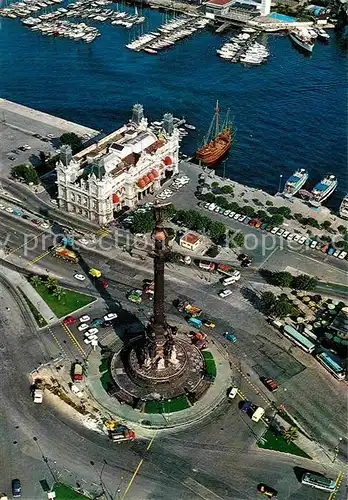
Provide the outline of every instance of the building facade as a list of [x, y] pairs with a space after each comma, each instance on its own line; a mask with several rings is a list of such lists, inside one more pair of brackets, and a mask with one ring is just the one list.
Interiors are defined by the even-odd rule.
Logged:
[[186, 233], [181, 237], [179, 242], [180, 246], [191, 251], [195, 251], [198, 248], [202, 241], [202, 237], [198, 234], [194, 232], [191, 231]]
[[159, 132], [155, 132], [149, 128], [147, 120], [143, 114], [143, 107], [137, 103], [133, 108], [133, 113], [131, 121], [105, 138], [73, 156], [69, 146], [61, 146], [60, 161], [56, 164], [59, 208], [87, 219], [102, 226], [114, 219], [114, 213], [126, 207], [132, 208], [147, 194], [156, 192], [166, 180], [178, 173], [179, 131], [173, 127], [173, 116], [167, 113], [163, 122], [163, 129]]

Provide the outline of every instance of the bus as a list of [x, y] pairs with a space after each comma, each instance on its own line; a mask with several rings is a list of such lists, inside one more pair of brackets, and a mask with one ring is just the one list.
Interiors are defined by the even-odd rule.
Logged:
[[311, 472], [307, 472], [303, 474], [301, 482], [306, 485], [319, 489], [330, 492], [336, 491], [336, 481], [325, 477], [323, 475]]
[[346, 375], [346, 373], [344, 369], [335, 359], [335, 357], [331, 354], [327, 352], [322, 352], [316, 356], [317, 360], [336, 378], [339, 380], [344, 380]]
[[313, 352], [315, 348], [315, 344], [314, 344], [307, 338], [299, 332], [294, 328], [289, 325], [285, 325], [283, 329], [283, 334], [287, 337], [293, 342], [300, 347], [306, 352], [311, 353]]

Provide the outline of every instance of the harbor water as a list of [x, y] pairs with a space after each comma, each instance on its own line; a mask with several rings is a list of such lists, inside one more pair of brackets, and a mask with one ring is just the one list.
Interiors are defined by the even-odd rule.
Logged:
[[[217, 57], [216, 50], [232, 36], [233, 32], [216, 34], [211, 30], [203, 29], [172, 47], [155, 55], [127, 50], [125, 45], [140, 34], [140, 28], [148, 33], [164, 22], [164, 12], [145, 9], [145, 26], [128, 30], [123, 27], [84, 19], [68, 19], [73, 22], [84, 22], [99, 29], [102, 34], [92, 44], [77, 42], [64, 38], [46, 37], [23, 26], [19, 19], [1, 19], [0, 42], [0, 95], [5, 98], [108, 133], [129, 119], [132, 105], [136, 102], [143, 103], [147, 118], [157, 120], [168, 110], [178, 117], [185, 116], [187, 123], [197, 126], [182, 142], [183, 152], [191, 154], [201, 142], [212, 118], [215, 101], [219, 100], [222, 111], [230, 107], [237, 130], [236, 141], [225, 164], [225, 174], [236, 181], [273, 192], [277, 192], [280, 173], [286, 180], [296, 168], [307, 168], [310, 174], [308, 187], [313, 187], [327, 172], [338, 176], [338, 188], [327, 204], [336, 208], [348, 189], [346, 170], [347, 147], [346, 92], [346, 68], [347, 54], [330, 29], [331, 40], [327, 45], [317, 40], [312, 56], [303, 55], [295, 48], [288, 37], [275, 34], [264, 34], [257, 40], [266, 45], [270, 53], [267, 63], [256, 67], [246, 67]], [[104, 8], [115, 8], [116, 4], [110, 4]]]

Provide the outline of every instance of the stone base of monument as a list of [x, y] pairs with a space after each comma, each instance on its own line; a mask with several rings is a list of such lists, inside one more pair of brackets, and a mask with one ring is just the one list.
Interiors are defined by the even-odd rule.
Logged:
[[200, 350], [184, 338], [176, 338], [174, 351], [168, 359], [155, 360], [146, 360], [140, 365], [137, 350], [139, 343], [138, 339], [128, 344], [121, 350], [112, 355], [110, 363], [110, 372], [112, 379], [107, 392], [122, 402], [144, 411], [146, 404], [150, 401], [165, 401], [182, 396], [186, 396], [191, 405], [209, 388], [211, 382], [207, 378], [204, 358]]

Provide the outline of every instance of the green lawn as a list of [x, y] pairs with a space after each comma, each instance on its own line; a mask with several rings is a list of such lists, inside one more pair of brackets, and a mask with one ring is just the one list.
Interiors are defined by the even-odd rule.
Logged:
[[89, 500], [87, 496], [77, 493], [76, 491], [69, 487], [61, 483], [56, 483], [53, 488], [53, 490], [56, 494], [56, 500]]
[[291, 454], [302, 457], [311, 459], [312, 458], [294, 443], [287, 443], [282, 436], [276, 436], [272, 431], [268, 429], [263, 437], [257, 444], [260, 448], [268, 449]]
[[185, 395], [180, 397], [174, 398], [170, 400], [158, 401], [149, 401], [146, 403], [145, 412], [148, 413], [171, 413], [189, 408], [191, 406]]
[[47, 323], [46, 321], [36, 308], [31, 302], [25, 294], [18, 288], [18, 289], [23, 297], [29, 308], [38, 326], [41, 328], [47, 325]]
[[73, 291], [63, 288], [65, 293], [59, 301], [47, 288], [44, 283], [34, 287], [35, 289], [44, 300], [58, 318], [64, 317], [85, 306], [96, 300], [94, 297]]

